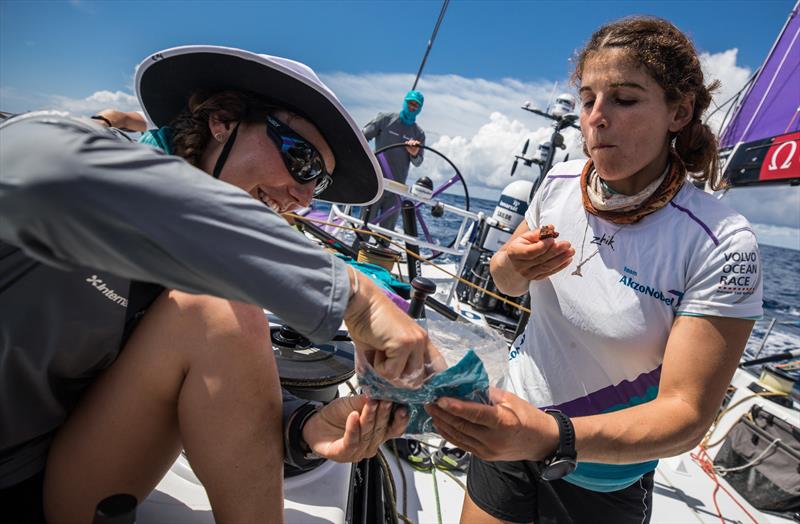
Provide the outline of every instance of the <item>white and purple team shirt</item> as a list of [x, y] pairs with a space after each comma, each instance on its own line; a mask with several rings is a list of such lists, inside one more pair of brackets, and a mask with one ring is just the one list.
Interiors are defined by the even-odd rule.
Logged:
[[[531, 318], [525, 331], [511, 347], [509, 372], [504, 388], [542, 409], [554, 406], [573, 418], [610, 412], [647, 402], [657, 397], [662, 360], [675, 315], [757, 318], [762, 315], [762, 277], [756, 237], [746, 219], [722, 203], [687, 182], [669, 204], [636, 223], [623, 226], [586, 213], [581, 202], [580, 177], [586, 160], [577, 160], [556, 165], [551, 169], [525, 215], [529, 229], [553, 223], [562, 240], [570, 241], [576, 253], [571, 266], [544, 280], [530, 282]], [[593, 491], [615, 491], [627, 487], [657, 466], [657, 460], [642, 463], [618, 465], [583, 462], [564, 480]], [[582, 276], [572, 275], [578, 263], [589, 259], [581, 268]]]

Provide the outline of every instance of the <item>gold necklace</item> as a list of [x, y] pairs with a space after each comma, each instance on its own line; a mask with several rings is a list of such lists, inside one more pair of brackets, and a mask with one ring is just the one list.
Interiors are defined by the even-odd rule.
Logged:
[[[588, 230], [588, 224], [589, 218], [587, 213], [585, 229], [581, 246], [581, 252], [580, 259], [576, 268], [571, 274], [572, 275], [582, 277], [581, 267], [598, 254], [601, 244], [598, 244], [598, 248], [586, 258], [583, 258], [586, 237]], [[628, 224], [622, 224], [613, 232], [608, 242], [612, 242], [616, 234]]]

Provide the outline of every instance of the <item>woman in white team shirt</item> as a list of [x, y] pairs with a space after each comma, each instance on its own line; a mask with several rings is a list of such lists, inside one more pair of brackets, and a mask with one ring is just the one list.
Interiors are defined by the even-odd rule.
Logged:
[[[546, 176], [522, 223], [504, 247], [493, 257], [491, 270], [499, 291], [516, 296], [531, 291], [530, 324], [511, 349], [509, 374], [503, 390], [492, 391], [493, 407], [443, 399], [429, 409], [442, 436], [477, 455], [471, 464], [462, 522], [648, 522], [651, 509], [653, 474], [658, 458], [676, 455], [697, 445], [711, 424], [742, 353], [754, 320], [762, 314], [761, 272], [756, 239], [746, 219], [692, 185], [686, 177], [720, 188], [715, 137], [701, 119], [711, 99], [693, 43], [668, 21], [652, 18], [627, 18], [600, 27], [577, 57], [574, 76], [581, 98], [580, 123], [588, 159], [557, 164]], [[545, 225], [554, 225], [558, 239], [543, 232]]]

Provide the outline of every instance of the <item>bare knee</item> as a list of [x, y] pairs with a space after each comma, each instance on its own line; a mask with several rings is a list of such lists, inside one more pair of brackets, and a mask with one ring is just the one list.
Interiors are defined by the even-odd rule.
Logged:
[[231, 345], [243, 351], [254, 350], [262, 350], [270, 344], [269, 327], [264, 311], [257, 306], [206, 295], [195, 295], [173, 290], [168, 293], [168, 300], [179, 312], [181, 320], [186, 323], [186, 329], [200, 336], [211, 345]]
[[278, 374], [270, 340], [268, 321], [263, 311], [259, 307], [209, 296], [193, 295], [176, 291], [170, 291], [167, 298], [169, 307], [178, 312], [178, 320], [181, 335], [186, 337], [180, 345], [184, 364], [184, 377], [181, 396], [184, 400], [192, 396], [189, 392], [199, 392], [203, 395], [219, 395], [226, 391], [235, 396], [253, 395], [264, 408], [271, 412], [279, 412], [281, 403]]

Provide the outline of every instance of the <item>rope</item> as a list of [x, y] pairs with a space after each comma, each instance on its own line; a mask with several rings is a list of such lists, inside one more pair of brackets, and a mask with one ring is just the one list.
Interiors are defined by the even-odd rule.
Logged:
[[389, 498], [389, 503], [391, 510], [392, 523], [396, 523], [399, 517], [396, 506], [396, 488], [392, 474], [389, 466], [384, 455], [379, 448], [376, 456], [377, 456], [381, 469], [383, 472], [383, 478], [384, 490], [388, 492]]
[[707, 450], [716, 446], [726, 438], [735, 425], [731, 426], [722, 436], [713, 443], [709, 444], [708, 442], [714, 430], [723, 416], [742, 403], [755, 397], [786, 396], [782, 393], [768, 392], [752, 393], [746, 396], [720, 411], [700, 444], [698, 453], [690, 453], [690, 456], [711, 479], [715, 484], [712, 496], [717, 514], [722, 524], [726, 524], [718, 504], [717, 495], [720, 489], [756, 524], [759, 523], [728, 490], [720, 483], [717, 473], [721, 476], [728, 472], [750, 467], [763, 458], [767, 451], [781, 439], [777, 439], [769, 445], [758, 457], [744, 466], [733, 468], [723, 468], [715, 466]]
[[503, 297], [448, 271], [442, 267], [434, 263], [419, 255], [408, 250], [403, 246], [384, 235], [368, 230], [341, 225], [322, 220], [305, 217], [292, 213], [286, 213], [283, 215], [297, 220], [315, 223], [363, 234], [371, 235], [390, 243], [421, 262], [429, 265], [464, 284], [476, 289], [508, 305], [524, 312], [530, 314], [531, 310]]
[[786, 393], [768, 392], [761, 392], [748, 395], [740, 399], [723, 410], [720, 411], [707, 432], [706, 435], [700, 445], [701, 446], [707, 449], [714, 448], [727, 438], [728, 435], [735, 425], [733, 425], [719, 438], [714, 442], [710, 444], [708, 442], [722, 417], [739, 405], [748, 400], [757, 397], [782, 396], [786, 396]]
[[748, 468], [758, 464], [763, 460], [768, 452], [782, 440], [779, 438], [774, 439], [760, 454], [749, 462], [743, 465], [731, 468], [727, 468], [719, 466], [715, 466], [715, 470], [719, 475], [724, 477], [728, 472], [740, 471]]
[[463, 481], [462, 481], [449, 471], [445, 469], [439, 468], [435, 465], [434, 466], [434, 467], [449, 477], [466, 492], [466, 486]]
[[714, 482], [715, 486], [712, 496], [717, 514], [722, 524], [726, 524], [718, 504], [717, 495], [720, 489], [751, 519], [754, 524], [758, 524], [758, 522], [743, 506], [720, 482], [715, 470], [713, 462], [707, 452], [707, 449], [702, 443], [699, 447], [699, 453], [690, 453], [691, 457]]
[[434, 489], [435, 500], [437, 516], [437, 520], [438, 524], [442, 524], [443, 520], [442, 517], [440, 501], [438, 486], [436, 478], [436, 474], [437, 468], [433, 467], [431, 470], [432, 477]]
[[356, 390], [350, 381], [349, 380], [345, 382], [350, 390], [352, 396], [353, 395], [358, 395], [358, 394]]
[[407, 509], [407, 483], [405, 475], [400, 459], [395, 440], [392, 440], [392, 447], [398, 469], [401, 475], [403, 490], [403, 508], [402, 517], [405, 522], [413, 524], [406, 516], [408, 512]]
[[[446, 469], [437, 466], [435, 462], [433, 462], [433, 468], [437, 469], [449, 477], [466, 492], [467, 489], [465, 484], [452, 473]], [[434, 448], [439, 451], [443, 446], [445, 441], [443, 440], [441, 444], [437, 447], [422, 441], [418, 441], [420, 445], [428, 449], [428, 453], [435, 452]]]

